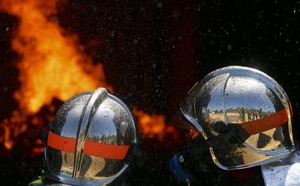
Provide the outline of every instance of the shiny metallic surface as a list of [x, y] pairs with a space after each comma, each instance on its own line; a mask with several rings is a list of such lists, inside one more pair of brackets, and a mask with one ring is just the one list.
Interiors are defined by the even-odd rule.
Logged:
[[72, 139], [76, 140], [76, 146], [74, 146], [74, 153], [64, 151], [47, 146], [45, 148], [45, 154], [47, 166], [52, 177], [58, 181], [74, 185], [99, 185], [106, 184], [112, 181], [122, 173], [128, 166], [124, 159], [114, 159], [86, 154], [84, 152], [87, 140], [93, 143], [115, 146], [130, 146], [138, 141], [136, 134], [137, 130], [135, 120], [133, 115], [127, 106], [119, 99], [103, 88], [99, 88], [94, 92], [83, 93], [73, 97], [66, 101], [58, 111], [54, 120], [49, 126], [49, 131], [56, 135], [64, 137], [64, 139]]
[[[219, 167], [226, 170], [239, 169], [256, 166], [268, 162], [272, 161], [290, 153], [294, 148], [294, 143], [292, 133], [292, 125], [291, 104], [287, 95], [280, 85], [269, 76], [262, 72], [252, 68], [237, 66], [229, 66], [217, 70], [210, 73], [194, 86], [188, 93], [187, 97], [182, 103], [180, 109], [183, 115], [194, 127], [200, 131], [205, 140], [210, 141], [216, 140], [220, 134], [225, 133], [234, 128], [237, 132], [233, 139], [220, 140], [211, 145], [210, 149], [213, 160]], [[260, 132], [249, 132], [251, 130]], [[252, 128], [248, 127], [252, 124]]]

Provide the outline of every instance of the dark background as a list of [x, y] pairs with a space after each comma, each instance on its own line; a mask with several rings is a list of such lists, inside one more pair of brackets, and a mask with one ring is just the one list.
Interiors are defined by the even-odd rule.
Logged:
[[[254, 67], [268, 74], [281, 84], [289, 96], [294, 110], [294, 126], [295, 138], [299, 140], [299, 120], [300, 116], [299, 107], [299, 83], [300, 73], [298, 69], [300, 48], [300, 3], [296, 1], [270, 1], [266, 0], [242, 1], [231, 0], [227, 2], [214, 0], [192, 1], [169, 0], [163, 1], [158, 0], [146, 1], [112, 0], [77, 0], [57, 4], [59, 25], [71, 33], [77, 33], [80, 38], [80, 42], [85, 46], [87, 54], [93, 56], [94, 63], [103, 63], [108, 83], [114, 87], [115, 92], [134, 94], [135, 105], [145, 112], [164, 114], [168, 119], [178, 110], [180, 102], [191, 87], [209, 72], [218, 68], [229, 65], [241, 65]], [[0, 98], [0, 119], [8, 118], [16, 106], [12, 93], [19, 88], [18, 72], [11, 61], [19, 56], [11, 49], [12, 30], [18, 25], [18, 19], [0, 11]], [[138, 168], [139, 173], [133, 176], [137, 185], [173, 185], [178, 184], [168, 170], [168, 161], [173, 153], [183, 144], [175, 144], [171, 141], [160, 142], [156, 139], [149, 139], [144, 142], [148, 154], [144, 168]], [[9, 158], [1, 158], [0, 185], [26, 185], [38, 171], [42, 156], [34, 158], [24, 158], [22, 147], [15, 147], [12, 151]]]

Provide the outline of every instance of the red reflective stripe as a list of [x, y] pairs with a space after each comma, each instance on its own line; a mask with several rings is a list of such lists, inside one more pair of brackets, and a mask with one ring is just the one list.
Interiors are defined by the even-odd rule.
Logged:
[[287, 122], [288, 122], [288, 117], [286, 109], [282, 109], [282, 110], [274, 114], [264, 118], [248, 122], [243, 123], [241, 124], [244, 129], [250, 134], [255, 134], [269, 130], [273, 128], [275, 128], [282, 125]]
[[124, 159], [128, 151], [129, 147], [128, 145], [126, 146], [115, 145], [100, 143], [95, 142], [91, 141], [86, 141], [84, 151], [85, 154], [87, 154], [99, 157], [114, 159]]
[[76, 140], [74, 138], [70, 138], [59, 136], [49, 131], [48, 134], [47, 145], [53, 148], [67, 152], [75, 153]]
[[[104, 158], [115, 159], [124, 159], [129, 149], [129, 145], [115, 145], [100, 143], [86, 140], [84, 148], [84, 154], [100, 157]], [[48, 137], [47, 144], [51, 147], [60, 150], [73, 153], [75, 152], [76, 143], [76, 139], [72, 138], [69, 138], [57, 135], [49, 131], [48, 133]]]

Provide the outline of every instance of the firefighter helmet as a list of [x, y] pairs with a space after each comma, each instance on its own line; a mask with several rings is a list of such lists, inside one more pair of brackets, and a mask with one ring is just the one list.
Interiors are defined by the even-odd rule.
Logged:
[[110, 93], [106, 88], [99, 88], [93, 92], [85, 92], [72, 97], [63, 104], [59, 109], [52, 123], [49, 124], [44, 152], [46, 165], [47, 169], [45, 174], [50, 178], [63, 183], [74, 185], [101, 185], [109, 183], [115, 179], [125, 171], [130, 164], [132, 148], [136, 148], [138, 141], [137, 128], [134, 116], [128, 106], [118, 98]]
[[241, 169], [261, 165], [265, 163], [273, 161], [287, 155], [295, 149], [292, 131], [292, 110], [290, 101], [286, 93], [283, 89], [276, 81], [266, 74], [256, 69], [239, 66], [228, 66], [216, 70], [210, 73], [192, 87], [183, 101], [180, 106], [181, 113], [188, 122], [191, 127], [203, 135], [196, 136], [205, 141], [214, 162], [217, 166], [225, 170]]

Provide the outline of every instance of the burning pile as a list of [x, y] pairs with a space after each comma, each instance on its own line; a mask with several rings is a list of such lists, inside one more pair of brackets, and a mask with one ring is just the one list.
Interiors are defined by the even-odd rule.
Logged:
[[[0, 122], [0, 144], [3, 143], [7, 153], [16, 145], [20, 145], [32, 149], [30, 155], [33, 156], [42, 152], [42, 147], [39, 140], [38, 141], [31, 131], [37, 131], [46, 127], [49, 121], [53, 119], [56, 110], [60, 104], [77, 93], [94, 90], [98, 87], [104, 87], [108, 89], [113, 93], [114, 91], [112, 86], [106, 83], [106, 78], [104, 72], [104, 68], [102, 64], [94, 64], [91, 57], [84, 53], [84, 46], [80, 45], [77, 35], [69, 33], [59, 26], [57, 15], [57, 1], [51, 1], [43, 0], [39, 1], [33, 0], [2, 0], [0, 3], [0, 10], [18, 18], [19, 20], [19, 26], [14, 32], [12, 43], [13, 50], [17, 52], [20, 57], [15, 61], [16, 67], [19, 71], [19, 76], [20, 88], [13, 95], [18, 103], [18, 107], [13, 112], [11, 118], [7, 118]], [[164, 116], [147, 114], [135, 108], [134, 113], [138, 119], [140, 130], [144, 133], [145, 137], [163, 139], [165, 133], [170, 133], [176, 137], [176, 131], [173, 127], [167, 126]]]

